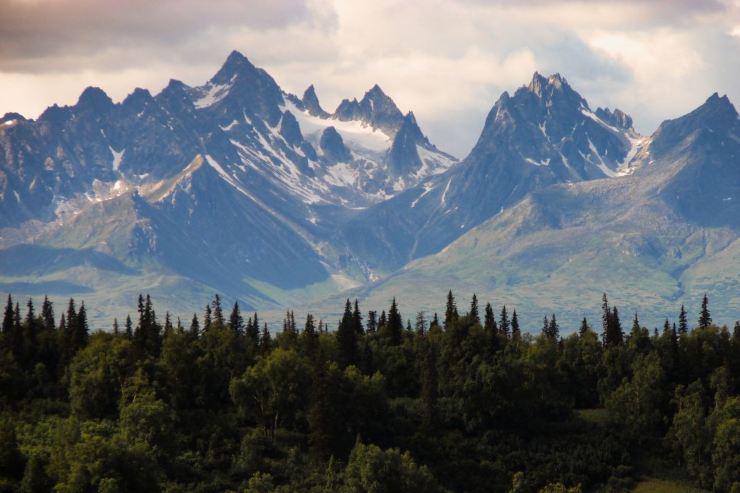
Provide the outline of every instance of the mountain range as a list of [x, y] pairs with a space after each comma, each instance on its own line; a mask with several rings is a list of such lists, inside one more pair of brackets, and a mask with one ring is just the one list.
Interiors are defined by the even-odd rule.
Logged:
[[273, 310], [310, 304], [334, 313], [348, 294], [375, 308], [398, 296], [409, 310], [438, 310], [447, 289], [516, 306], [533, 323], [554, 310], [565, 322], [597, 306], [601, 291], [653, 319], [666, 316], [682, 302], [692, 307], [705, 290], [715, 301], [715, 318], [729, 322], [740, 314], [740, 120], [730, 101], [715, 94], [689, 115], [664, 122], [652, 136], [639, 136], [625, 112], [591, 107], [559, 73], [546, 78], [536, 72], [529, 84], [499, 98], [489, 113], [479, 139], [469, 155], [460, 161], [428, 141], [411, 111], [404, 114], [376, 84], [359, 99], [344, 99], [332, 113], [323, 108], [312, 84], [300, 97], [282, 90], [273, 78], [236, 51], [206, 84], [194, 88], [173, 79], [158, 95], [139, 88], [117, 104], [99, 88], [86, 88], [73, 107], [50, 106], [36, 121], [9, 112], [0, 121], [0, 290], [17, 294], [85, 298], [100, 311], [90, 314], [101, 325], [109, 324], [140, 291], [150, 292], [164, 308], [183, 315], [218, 292], [248, 309]]

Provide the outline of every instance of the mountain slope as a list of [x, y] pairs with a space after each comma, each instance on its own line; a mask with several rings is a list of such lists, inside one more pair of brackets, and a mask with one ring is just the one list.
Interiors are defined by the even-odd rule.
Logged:
[[[429, 176], [449, 169], [457, 160], [434, 147], [420, 130], [412, 114], [404, 115], [377, 85], [366, 94], [355, 113], [323, 111], [312, 85], [300, 99], [283, 91], [272, 77], [238, 52], [231, 53], [219, 71], [203, 86], [192, 87], [173, 79], [156, 97], [140, 88], [116, 104], [99, 88], [87, 88], [73, 107], [49, 107], [36, 122], [11, 113], [0, 119], [0, 251], [8, 259], [42, 249], [69, 269], [8, 269], [2, 264], [0, 284], [53, 292], [59, 281], [71, 280], [80, 292], [111, 293], [104, 264], [108, 263], [127, 267], [116, 272], [120, 286], [136, 286], [136, 279], [174, 279], [168, 289], [198, 293], [220, 291], [230, 298], [241, 297], [253, 305], [276, 303], [274, 295], [307, 288], [334, 291], [364, 280], [365, 274], [358, 262], [327, 241], [328, 235], [359, 210], [396, 194]], [[79, 251], [105, 257], [107, 262], [90, 262]], [[144, 282], [137, 289], [156, 289], [158, 280]]]
[[631, 119], [622, 112], [598, 109], [593, 113], [584, 99], [572, 89], [565, 79], [556, 74], [546, 79], [536, 72], [530, 84], [517, 90], [512, 97], [505, 92], [489, 113], [479, 140], [469, 155], [457, 166], [444, 173], [435, 176], [387, 201], [370, 208], [349, 221], [344, 231], [347, 240], [355, 252], [367, 259], [371, 267], [380, 271], [391, 271], [416, 258], [438, 252], [461, 234], [516, 203], [529, 192], [554, 184], [602, 178], [630, 172], [626, 165], [639, 148], [642, 139], [632, 128]]
[[[676, 318], [675, 309], [682, 303], [693, 310], [705, 291], [711, 296], [714, 319], [731, 324], [740, 312], [740, 206], [740, 120], [730, 101], [715, 94], [696, 110], [681, 118], [664, 122], [630, 164], [631, 174], [616, 178], [553, 185], [527, 195], [523, 201], [465, 234], [438, 254], [419, 260], [363, 293], [371, 304], [402, 293], [413, 293], [414, 300], [406, 300], [407, 305], [439, 310], [427, 300], [438, 300], [440, 291], [449, 287], [466, 297], [477, 291], [479, 299], [491, 299], [497, 304], [515, 304], [529, 325], [535, 325], [544, 314], [555, 312], [574, 330], [580, 314], [587, 305], [596, 308], [602, 291], [606, 290], [625, 313], [639, 312], [644, 322], [658, 325], [664, 317]], [[598, 322], [597, 313], [586, 313], [592, 322]]]

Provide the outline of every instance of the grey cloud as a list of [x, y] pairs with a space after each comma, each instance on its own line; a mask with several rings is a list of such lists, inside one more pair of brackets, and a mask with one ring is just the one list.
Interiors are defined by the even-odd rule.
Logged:
[[161, 56], [182, 56], [181, 44], [191, 45], [195, 50], [213, 48], [198, 44], [198, 40], [208, 39], [215, 33], [246, 27], [257, 30], [283, 28], [308, 19], [311, 13], [307, 0], [213, 0], [206, 2], [195, 0], [138, 0], [116, 1], [82, 0], [0, 0], [0, 72], [39, 72], [61, 70], [77, 70], [99, 57], [106, 57], [113, 66], [127, 61], [119, 58], [133, 58], [157, 52]]

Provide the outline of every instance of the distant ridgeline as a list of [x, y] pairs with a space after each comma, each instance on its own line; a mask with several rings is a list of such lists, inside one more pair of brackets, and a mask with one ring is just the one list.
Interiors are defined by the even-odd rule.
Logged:
[[121, 492], [197, 491], [282, 492], [534, 492], [629, 491], [649, 477], [695, 491], [740, 492], [740, 320], [731, 329], [714, 324], [706, 295], [692, 320], [681, 305], [676, 320], [650, 332], [634, 314], [630, 328], [604, 294], [599, 334], [584, 317], [579, 330], [562, 338], [556, 315], [545, 316], [539, 335], [523, 332], [516, 309], [481, 307], [476, 297], [460, 309], [450, 290], [444, 314], [404, 319], [394, 298], [388, 311], [363, 311], [348, 299], [335, 331], [309, 313], [299, 327], [292, 310], [286, 313], [281, 331], [272, 334], [257, 313], [244, 318], [237, 303], [229, 310], [216, 295], [203, 314], [186, 321], [156, 314], [150, 296], [139, 296], [136, 319], [114, 320], [112, 331], [89, 331], [86, 304], [71, 300], [59, 318], [47, 297], [40, 306], [8, 297], [0, 334], [0, 491]]

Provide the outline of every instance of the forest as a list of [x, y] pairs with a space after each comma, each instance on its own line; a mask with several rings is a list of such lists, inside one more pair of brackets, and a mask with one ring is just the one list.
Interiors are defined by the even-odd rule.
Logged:
[[257, 313], [243, 314], [238, 304], [224, 307], [218, 294], [200, 313], [185, 321], [156, 313], [150, 296], [139, 296], [136, 314], [101, 331], [89, 328], [86, 305], [70, 300], [57, 317], [52, 302], [7, 298], [0, 336], [0, 492], [368, 492], [475, 492], [560, 493], [633, 491], [642, 477], [661, 471], [681, 477], [699, 491], [740, 493], [740, 322], [719, 326], [713, 321], [706, 295], [697, 314], [689, 315], [682, 305], [661, 329], [646, 329], [636, 314], [623, 318], [604, 293], [601, 320], [562, 330], [554, 313], [534, 326], [521, 327], [516, 311], [479, 304], [477, 297], [460, 304], [449, 291], [444, 314], [416, 314], [405, 322], [395, 298], [387, 311], [361, 311], [357, 301], [348, 301], [334, 331], [309, 314], [299, 319], [287, 311], [280, 331], [271, 331]]

